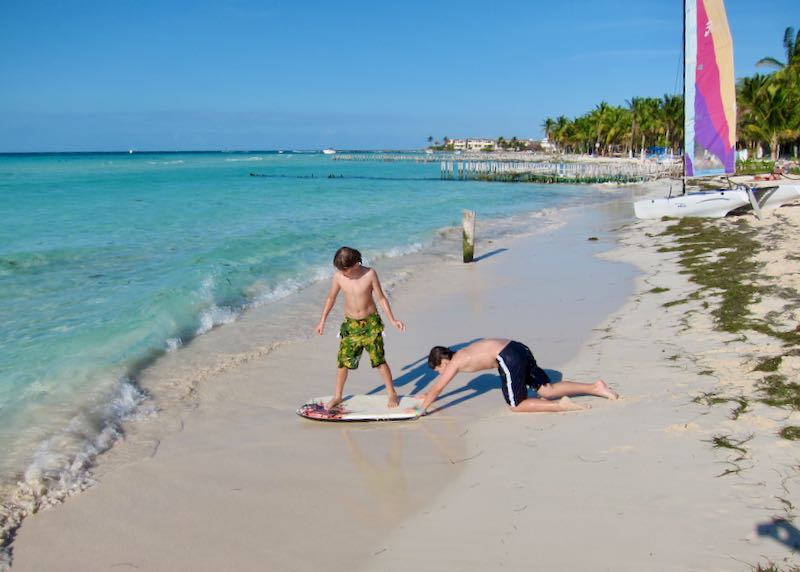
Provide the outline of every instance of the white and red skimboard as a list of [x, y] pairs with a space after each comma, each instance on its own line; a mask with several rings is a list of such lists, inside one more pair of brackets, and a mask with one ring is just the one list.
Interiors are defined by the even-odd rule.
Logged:
[[407, 420], [418, 418], [421, 414], [419, 407], [421, 399], [405, 396], [400, 398], [399, 406], [390, 409], [387, 404], [388, 399], [385, 394], [369, 395], [358, 394], [345, 397], [343, 402], [330, 410], [325, 409], [324, 405], [331, 400], [332, 396], [315, 398], [302, 405], [297, 411], [298, 415], [309, 419], [325, 421], [374, 421]]

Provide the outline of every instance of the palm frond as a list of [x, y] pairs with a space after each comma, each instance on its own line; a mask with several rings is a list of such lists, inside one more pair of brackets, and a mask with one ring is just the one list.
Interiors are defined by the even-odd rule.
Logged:
[[774, 67], [778, 69], [781, 69], [785, 67], [785, 64], [779, 61], [773, 57], [765, 57], [756, 62], [756, 67]]

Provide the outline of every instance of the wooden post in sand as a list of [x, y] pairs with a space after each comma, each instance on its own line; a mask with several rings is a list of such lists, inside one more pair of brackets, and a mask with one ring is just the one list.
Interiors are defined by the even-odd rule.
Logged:
[[475, 225], [475, 211], [464, 210], [462, 223], [463, 227], [463, 262], [468, 263], [473, 261], [474, 255]]

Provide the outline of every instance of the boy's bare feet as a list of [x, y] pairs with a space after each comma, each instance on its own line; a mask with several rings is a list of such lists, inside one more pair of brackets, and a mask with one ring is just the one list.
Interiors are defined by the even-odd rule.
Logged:
[[396, 393], [394, 394], [390, 394], [388, 400], [387, 406], [390, 408], [394, 408], [398, 406], [399, 405], [399, 401], [397, 396]]
[[590, 406], [579, 405], [571, 400], [566, 396], [562, 396], [559, 401], [559, 405], [562, 411], [576, 411], [580, 410], [589, 409]]
[[594, 385], [595, 390], [597, 391], [597, 395], [612, 400], [616, 400], [620, 397], [616, 392], [611, 389], [604, 380], [598, 380]]
[[329, 401], [329, 402], [325, 404], [325, 409], [330, 410], [336, 407], [342, 403], [343, 399], [340, 397], [334, 397], [334, 398]]

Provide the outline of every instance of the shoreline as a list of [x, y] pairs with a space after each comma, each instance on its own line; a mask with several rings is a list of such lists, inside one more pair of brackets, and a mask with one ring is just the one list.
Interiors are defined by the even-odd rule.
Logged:
[[[132, 468], [140, 467], [149, 463], [150, 459], [163, 457], [166, 448], [165, 444], [174, 439], [181, 439], [187, 427], [201, 419], [205, 420], [207, 415], [214, 415], [213, 410], [222, 407], [230, 407], [231, 394], [239, 394], [246, 385], [253, 391], [258, 391], [258, 383], [252, 379], [241, 379], [244, 371], [255, 368], [257, 363], [261, 361], [266, 362], [277, 356], [292, 354], [300, 347], [319, 348], [326, 343], [329, 345], [336, 340], [322, 338], [281, 344], [273, 348], [262, 348], [258, 351], [245, 356], [233, 357], [230, 363], [236, 366], [229, 371], [212, 368], [208, 373], [208, 379], [215, 379], [215, 384], [201, 383], [191, 389], [190, 393], [199, 395], [199, 399], [183, 408], [184, 413], [172, 419], [164, 419], [165, 416], [159, 416], [155, 423], [151, 420], [141, 423], [126, 435], [124, 443], [114, 447], [104, 455], [95, 472], [99, 484], [78, 496], [68, 500], [68, 502], [42, 514], [70, 511], [68, 507], [92, 502], [82, 500], [97, 495], [97, 491], [107, 488], [109, 479], [125, 479], [121, 474]], [[300, 401], [311, 396], [312, 392], [297, 393], [297, 389], [286, 387], [273, 394], [260, 398], [258, 407], [269, 413], [277, 411], [292, 412]], [[402, 363], [409, 364], [408, 359], [398, 363], [392, 359], [392, 349], [388, 354], [396, 378], [409, 380], [397, 389], [400, 393], [406, 393], [405, 385], [425, 375], [420, 368], [415, 366], [409, 372], [398, 368]], [[454, 452], [449, 458], [458, 458], [458, 439], [446, 433], [426, 440], [428, 449], [432, 451], [438, 447], [430, 444], [436, 442]], [[397, 283], [395, 295], [399, 298], [393, 298], [393, 306], [397, 315], [404, 319], [403, 303], [399, 299], [416, 277], [413, 273]], [[27, 519], [20, 530], [13, 548], [15, 556], [15, 569], [22, 565], [21, 553], [26, 530], [30, 525]], [[310, 294], [308, 304], [298, 308], [298, 314], [310, 315], [316, 318], [319, 310], [318, 305], [321, 298]], [[400, 346], [414, 358], [410, 363], [415, 363], [418, 358], [419, 346], [407, 333]], [[316, 357], [312, 361], [321, 372], [312, 379], [325, 379], [332, 377], [331, 373], [326, 374], [328, 361], [323, 358], [334, 350], [330, 349], [318, 352], [324, 356], [318, 366]], [[201, 356], [206, 349], [204, 345], [214, 343], [213, 331], [193, 342], [195, 352]], [[348, 389], [356, 390], [360, 378], [362, 385], [360, 391], [363, 391], [363, 380], [370, 379], [369, 371], [361, 372], [365, 375], [354, 375], [348, 383]], [[486, 251], [483, 256], [489, 256], [481, 263], [487, 265], [505, 256], [504, 251], [490, 255]], [[497, 239], [497, 242], [527, 240], [532, 238], [523, 236], [519, 237]], [[471, 289], [469, 293], [473, 298], [482, 295], [482, 286]], [[323, 383], [315, 393], [323, 393], [328, 390], [329, 383]], [[240, 386], [235, 388], [233, 381], [238, 375]], [[558, 353], [547, 361], [551, 363], [559, 358]], [[468, 300], [462, 303], [474, 305], [476, 300]], [[475, 335], [494, 335], [491, 331]], [[569, 345], [567, 341], [562, 340], [558, 345]], [[463, 270], [460, 261], [455, 269]], [[35, 515], [30, 521], [38, 520], [39, 515]], [[147, 380], [142, 380], [143, 386], [147, 388]], [[580, 240], [585, 243], [587, 236], [582, 236]], [[485, 250], [490, 251], [491, 244], [487, 244]], [[596, 250], [596, 245], [591, 243], [590, 248]], [[387, 333], [389, 341], [394, 333]], [[577, 345], [573, 344], [573, 351], [577, 351]], [[284, 369], [286, 365], [282, 365], [275, 369]], [[496, 399], [499, 395], [499, 391], [496, 395], [490, 396]], [[465, 406], [462, 411], [467, 412], [469, 408]], [[447, 343], [455, 343], [461, 340], [454, 340]], [[469, 400], [469, 405], [478, 400]], [[515, 335], [512, 331], [504, 335]], [[431, 324], [429, 328], [434, 329], [435, 324]], [[331, 320], [335, 320], [337, 316], [331, 316]], [[448, 461], [447, 465], [453, 465], [452, 461]], [[447, 267], [453, 270], [452, 263]], [[296, 422], [293, 418], [291, 428]], [[465, 265], [468, 271], [471, 265]], [[482, 322], [486, 316], [480, 316]], [[398, 431], [402, 434], [411, 432]], [[451, 253], [453, 259], [458, 257]], [[434, 424], [429, 422], [428, 428]], [[562, 354], [568, 350], [562, 349]], [[276, 377], [281, 380], [281, 374]], [[579, 230], [580, 235], [585, 231]], [[381, 271], [382, 276], [386, 275]]]
[[[304, 286], [277, 301], [247, 304], [232, 323], [222, 315], [222, 323], [196, 335], [186, 342], [166, 341], [177, 351], [167, 351], [156, 358], [148, 357], [135, 364], [133, 370], [126, 373], [108, 403], [93, 404], [90, 411], [76, 412], [87, 425], [96, 426], [100, 420], [94, 410], [104, 407], [106, 423], [94, 440], [81, 441], [81, 427], [72, 430], [68, 427], [53, 437], [34, 465], [25, 466], [25, 477], [4, 485], [3, 531], [13, 531], [23, 515], [60, 502], [92, 485], [95, 456], [99, 453], [110, 457], [109, 444], [127, 436], [130, 426], [148, 425], [158, 428], [151, 433], [170, 432], [180, 425], [181, 419], [197, 406], [198, 385], [248, 361], [264, 358], [281, 346], [306, 340], [314, 334], [291, 325], [306, 322], [308, 313], [317, 314], [328, 282], [323, 279]], [[447, 228], [439, 230], [433, 244], [409, 253], [400, 248], [398, 257], [391, 251], [370, 262], [388, 271], [380, 273], [386, 290], [401, 285], [412, 273], [410, 267], [457, 259], [460, 254], [453, 252], [454, 245], [460, 245], [459, 229]], [[558, 208], [524, 214], [503, 219], [480, 220], [479, 224], [485, 244], [534, 231], [557, 222]], [[58, 448], [66, 439], [73, 439], [68, 444], [76, 453], [67, 460], [65, 451]], [[606, 199], [593, 197], [592, 202]]]

